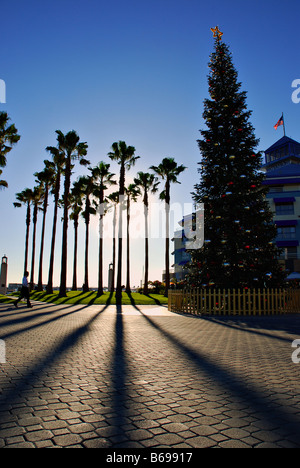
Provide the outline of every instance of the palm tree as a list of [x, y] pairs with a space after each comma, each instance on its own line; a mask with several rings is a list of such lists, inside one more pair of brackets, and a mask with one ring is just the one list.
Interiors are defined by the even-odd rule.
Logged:
[[110, 186], [116, 184], [116, 181], [113, 180], [114, 174], [109, 171], [111, 165], [101, 161], [96, 167], [92, 169], [92, 173], [95, 178], [96, 184], [96, 189], [94, 193], [98, 200], [98, 211], [100, 212], [99, 225], [99, 248], [98, 271], [98, 290], [97, 295], [99, 296], [103, 295], [103, 218], [105, 214], [104, 206], [105, 196], [104, 194], [106, 189]]
[[24, 272], [27, 271], [28, 267], [28, 252], [29, 234], [31, 218], [31, 204], [33, 197], [33, 192], [31, 189], [27, 188], [21, 192], [16, 194], [16, 196], [17, 202], [13, 203], [14, 207], [21, 207], [23, 203], [27, 208], [26, 213], [26, 225], [25, 246], [25, 253], [24, 268]]
[[54, 197], [54, 203], [53, 224], [52, 231], [51, 248], [49, 266], [48, 281], [47, 285], [46, 290], [48, 294], [53, 294], [53, 282], [54, 262], [56, 235], [57, 220], [59, 200], [60, 193], [61, 177], [63, 171], [64, 159], [64, 153], [57, 148], [49, 146], [45, 150], [49, 151], [52, 156], [55, 167], [54, 183], [53, 184], [52, 193]]
[[[9, 187], [8, 186], [7, 182], [5, 180], [1, 180], [0, 178], [0, 191], [3, 187], [5, 188]], [[3, 171], [1, 169], [0, 172], [0, 177]]]
[[68, 218], [69, 202], [71, 178], [72, 164], [72, 160], [79, 160], [80, 164], [85, 166], [90, 163], [84, 157], [87, 153], [88, 144], [84, 142], [80, 142], [77, 133], [73, 130], [64, 135], [60, 130], [56, 130], [57, 135], [58, 147], [64, 154], [64, 174], [65, 178], [64, 183], [63, 208], [64, 213], [63, 216], [63, 228], [61, 266], [61, 275], [59, 297], [66, 297], [67, 281], [67, 245], [68, 223]]
[[[5, 167], [7, 162], [7, 154], [11, 151], [13, 146], [20, 140], [20, 135], [18, 135], [17, 130], [14, 124], [9, 124], [10, 119], [7, 113], [2, 111], [0, 114], [0, 167]], [[0, 187], [9, 187], [6, 181], [2, 180], [0, 183]], [[0, 174], [1, 176], [2, 170]]]
[[177, 178], [186, 168], [185, 166], [181, 165], [178, 166], [174, 158], [166, 157], [162, 161], [158, 166], [151, 166], [150, 169], [154, 171], [158, 176], [162, 178], [165, 182], [164, 190], [160, 194], [160, 199], [165, 201], [166, 223], [166, 229], [165, 252], [165, 267], [166, 271], [165, 275], [165, 296], [167, 296], [170, 285], [169, 258], [169, 227], [170, 205], [170, 187], [171, 183], [180, 183]]
[[112, 160], [117, 162], [120, 166], [119, 191], [120, 204], [119, 217], [118, 247], [118, 263], [117, 276], [116, 299], [116, 303], [121, 303], [122, 293], [122, 214], [124, 198], [125, 188], [125, 172], [131, 168], [135, 163], [139, 156], [134, 156], [135, 150], [134, 146], [127, 146], [124, 141], [120, 141], [112, 144], [112, 152], [109, 152], [108, 155]]
[[42, 292], [43, 288], [42, 274], [43, 272], [43, 264], [44, 242], [45, 230], [46, 216], [48, 207], [49, 189], [53, 186], [54, 182], [55, 170], [55, 164], [47, 160], [44, 161], [45, 166], [43, 171], [33, 174], [37, 178], [36, 182], [40, 184], [41, 189], [43, 193], [43, 207], [42, 209], [43, 213], [43, 217], [41, 237], [40, 257], [39, 264], [39, 268], [38, 283], [37, 290]]
[[126, 292], [129, 293], [131, 292], [130, 283], [130, 228], [129, 230], [130, 224], [130, 206], [131, 200], [135, 201], [136, 203], [138, 195], [140, 195], [140, 191], [136, 184], [129, 184], [129, 185], [126, 189], [125, 187], [125, 191], [127, 198], [127, 265], [126, 286]]
[[89, 292], [89, 280], [88, 271], [89, 261], [88, 263], [89, 257], [89, 234], [90, 214], [96, 214], [96, 209], [92, 206], [91, 197], [95, 190], [95, 180], [93, 176], [81, 176], [78, 180], [79, 185], [85, 198], [85, 208], [82, 214], [86, 225], [85, 246], [85, 272], [83, 288], [83, 292]]
[[40, 186], [35, 186], [32, 192], [33, 215], [33, 230], [32, 251], [31, 269], [30, 282], [30, 287], [31, 291], [34, 287], [35, 259], [36, 235], [36, 229], [39, 206], [42, 204], [42, 190]]
[[148, 287], [149, 265], [149, 243], [148, 222], [149, 200], [149, 193], [153, 194], [157, 192], [159, 183], [157, 177], [153, 174], [141, 172], [138, 172], [137, 176], [134, 180], [135, 184], [143, 190], [144, 215], [145, 219], [145, 266], [144, 289], [143, 288], [144, 294], [148, 294]]
[[77, 292], [77, 254], [78, 238], [78, 234], [79, 216], [82, 211], [82, 206], [83, 196], [82, 187], [79, 181], [75, 181], [71, 190], [70, 201], [70, 207], [71, 211], [70, 215], [70, 219], [73, 220], [74, 226], [74, 248], [73, 271], [73, 275], [72, 290]]
[[112, 192], [107, 198], [108, 202], [113, 206], [113, 239], [112, 260], [112, 280], [110, 292], [114, 292], [115, 286], [115, 278], [116, 248], [116, 234], [117, 212], [117, 206], [119, 202], [119, 192]]

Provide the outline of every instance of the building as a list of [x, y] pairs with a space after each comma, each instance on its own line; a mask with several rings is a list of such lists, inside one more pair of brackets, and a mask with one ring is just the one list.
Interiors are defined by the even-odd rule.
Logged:
[[186, 244], [188, 240], [185, 236], [184, 231], [184, 225], [190, 224], [193, 220], [193, 215], [188, 215], [183, 218], [179, 223], [182, 228], [174, 233], [174, 236], [172, 240], [174, 243], [174, 250], [171, 255], [174, 255], [174, 263], [172, 266], [174, 269], [174, 276], [177, 283], [185, 279], [186, 271], [183, 267], [191, 260], [191, 256], [186, 250]]
[[278, 234], [276, 240], [277, 246], [283, 249], [280, 257], [289, 273], [300, 272], [300, 227], [299, 223], [300, 219], [300, 143], [286, 136], [284, 136], [265, 151], [265, 163], [262, 167], [266, 174], [264, 184], [268, 186], [269, 190], [267, 198], [274, 216], [274, 222], [277, 226]]

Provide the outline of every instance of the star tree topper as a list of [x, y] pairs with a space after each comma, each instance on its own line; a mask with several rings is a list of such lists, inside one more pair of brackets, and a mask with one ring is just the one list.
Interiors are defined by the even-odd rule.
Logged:
[[220, 31], [217, 25], [215, 28], [210, 28], [213, 33], [213, 37], [216, 38], [217, 38], [218, 41], [220, 41], [223, 35], [223, 32]]

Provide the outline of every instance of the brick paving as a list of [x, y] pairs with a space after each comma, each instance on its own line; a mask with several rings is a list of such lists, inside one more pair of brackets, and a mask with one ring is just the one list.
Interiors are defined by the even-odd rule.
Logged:
[[35, 303], [33, 310], [22, 306], [17, 310], [4, 304], [0, 305], [0, 338], [6, 343], [6, 363], [0, 365], [0, 448], [38, 448], [67, 447], [90, 448], [163, 448], [185, 449], [218, 447], [225, 448], [296, 448], [300, 447], [300, 365], [292, 362], [292, 341], [300, 337], [300, 315], [263, 317], [220, 317], [206, 318], [179, 315], [168, 312], [165, 307], [147, 306], [63, 306]]

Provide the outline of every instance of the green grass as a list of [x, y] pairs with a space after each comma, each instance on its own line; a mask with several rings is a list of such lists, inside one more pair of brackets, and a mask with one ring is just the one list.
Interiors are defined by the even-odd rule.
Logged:
[[[107, 305], [115, 305], [116, 303], [115, 293], [105, 292], [102, 296], [98, 297], [96, 292], [92, 292], [84, 293], [80, 291], [71, 291], [67, 292], [67, 297], [59, 298], [58, 295], [58, 290], [54, 294], [50, 295], [45, 292], [34, 292], [30, 295], [30, 299], [47, 303], [62, 304], [68, 304]], [[154, 294], [150, 294], [146, 296], [142, 294], [136, 293], [128, 294], [124, 292], [122, 294], [122, 305], [164, 305], [168, 302], [167, 298], [162, 295]], [[7, 296], [0, 295], [0, 303], [11, 303], [15, 300]]]

